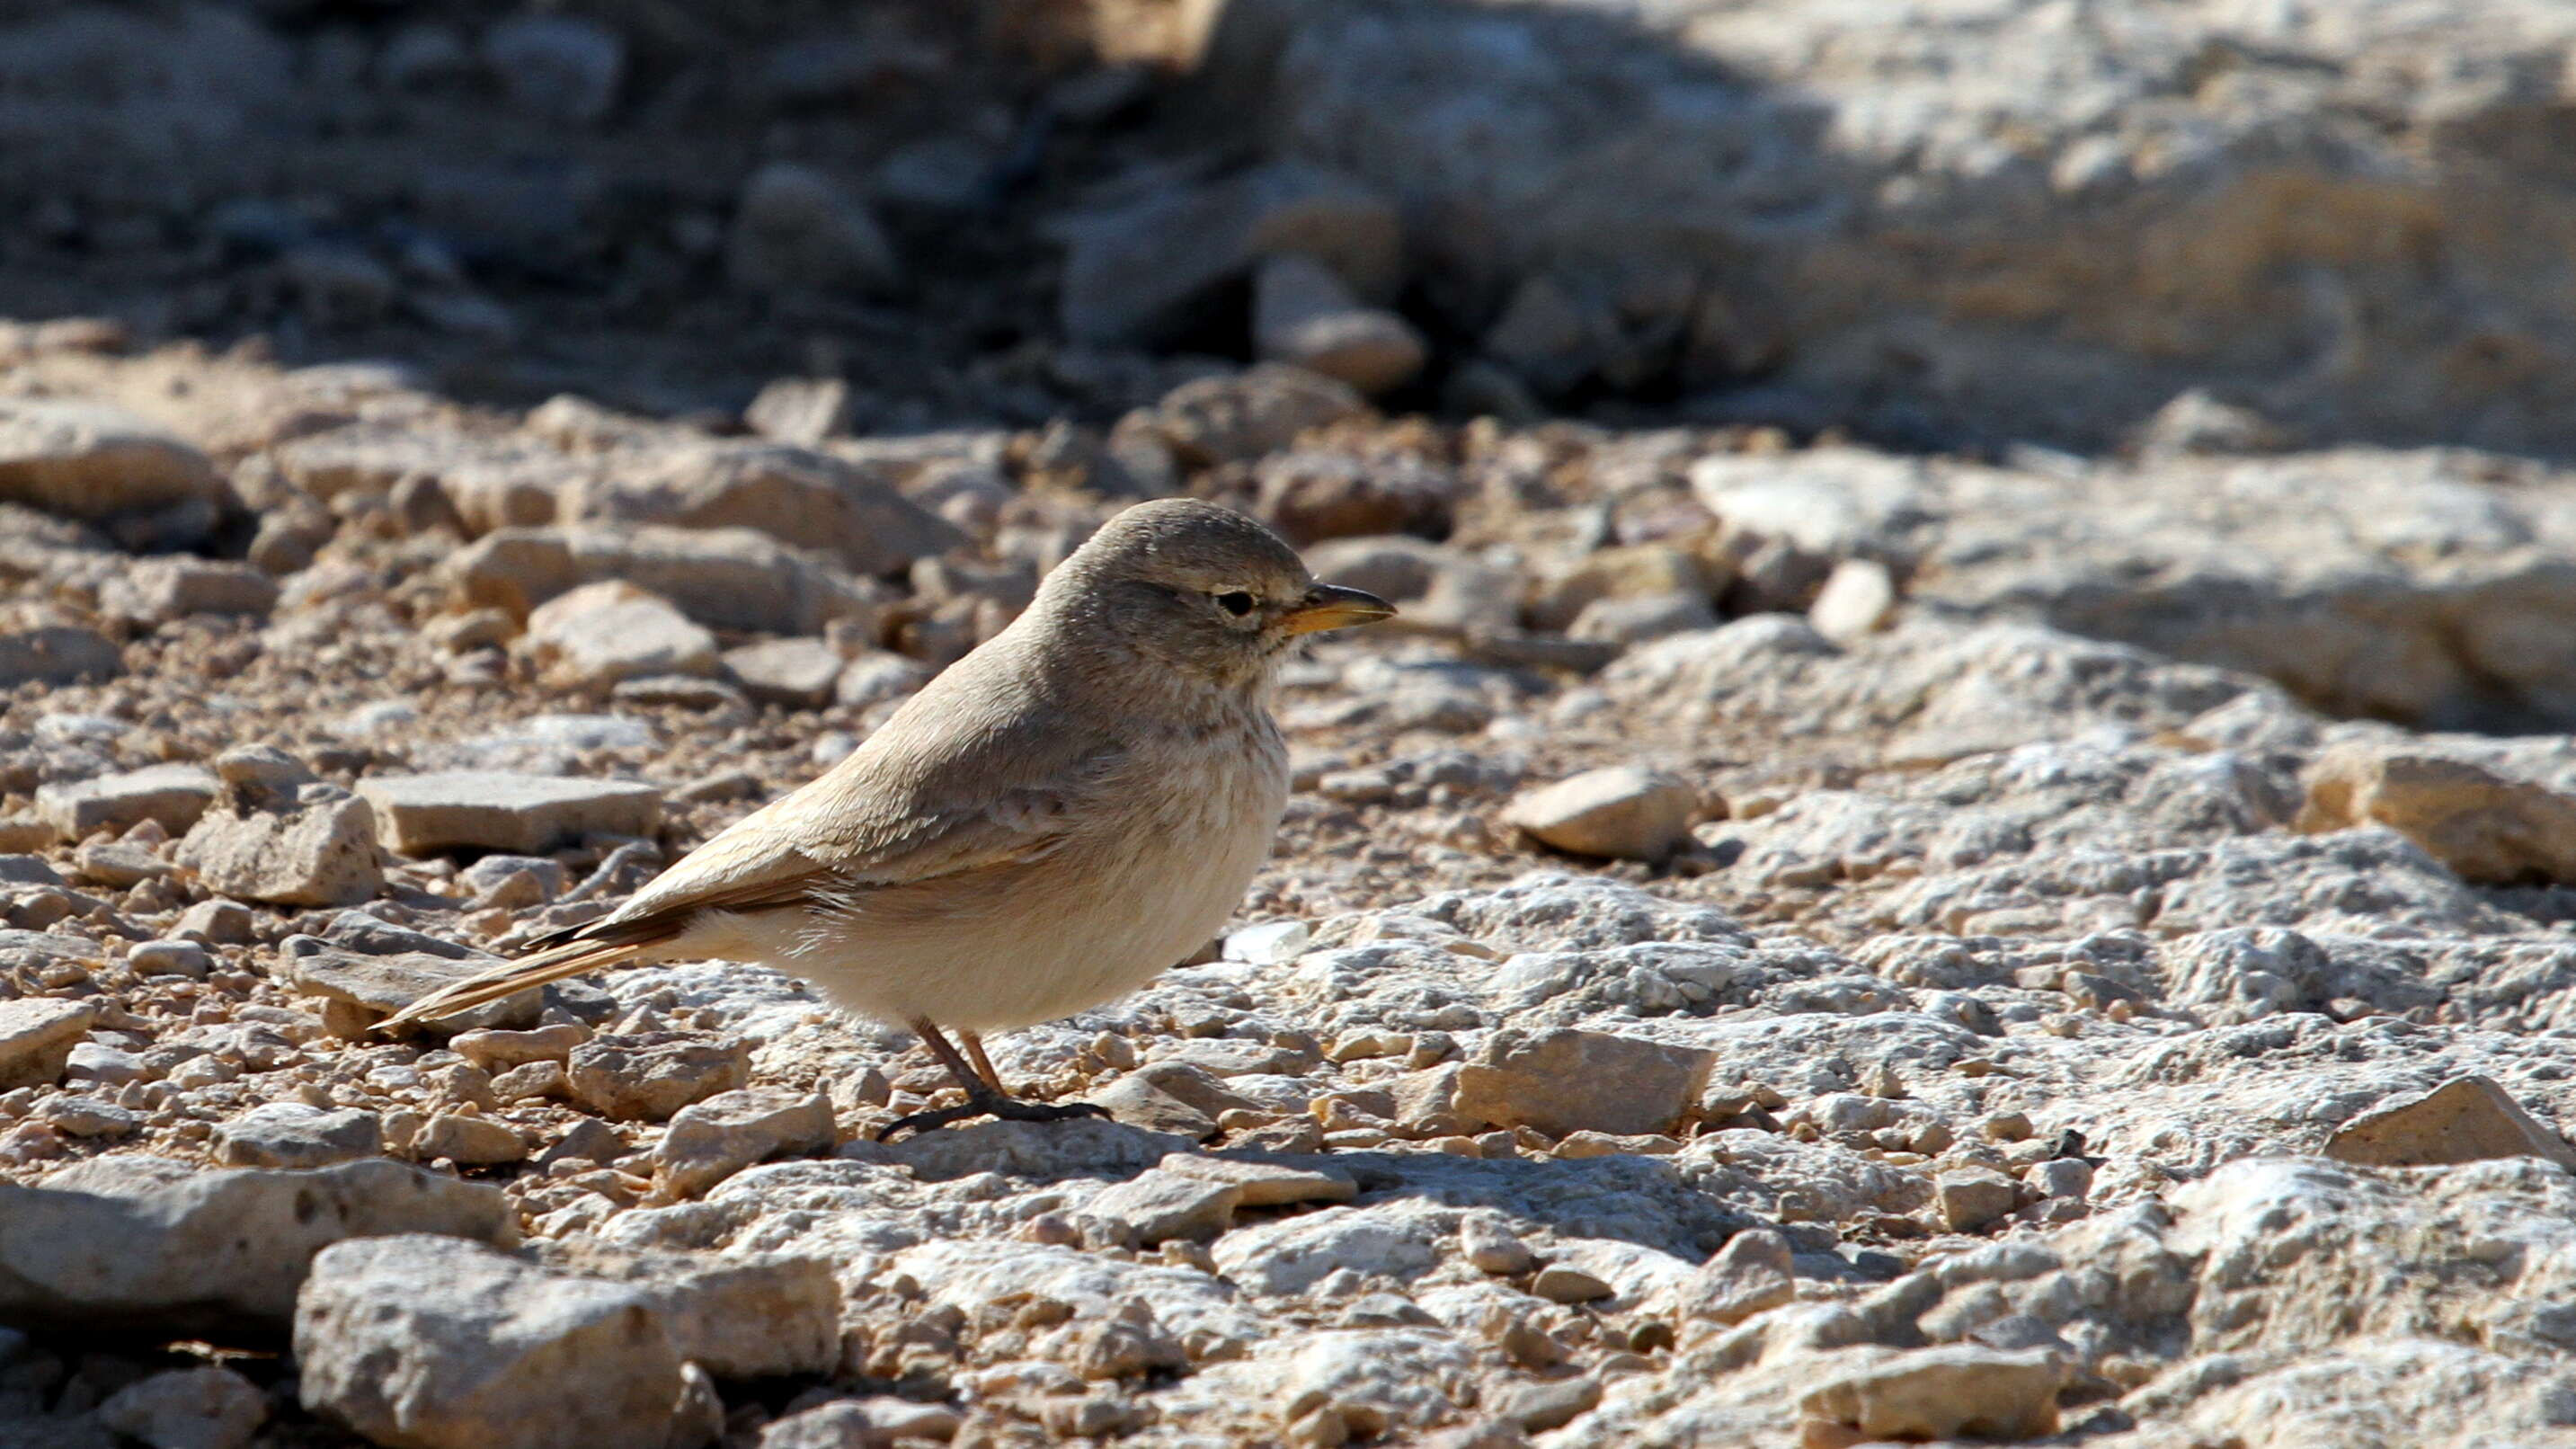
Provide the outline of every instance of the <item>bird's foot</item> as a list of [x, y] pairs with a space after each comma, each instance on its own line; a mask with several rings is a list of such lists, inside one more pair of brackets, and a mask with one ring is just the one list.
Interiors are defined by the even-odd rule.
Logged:
[[909, 1114], [879, 1130], [877, 1141], [891, 1142], [904, 1133], [919, 1135], [959, 1122], [987, 1116], [1005, 1121], [1053, 1122], [1086, 1117], [1112, 1119], [1109, 1110], [1088, 1102], [1046, 1103], [1030, 1102], [988, 1090], [970, 1093], [966, 1101], [954, 1106]]

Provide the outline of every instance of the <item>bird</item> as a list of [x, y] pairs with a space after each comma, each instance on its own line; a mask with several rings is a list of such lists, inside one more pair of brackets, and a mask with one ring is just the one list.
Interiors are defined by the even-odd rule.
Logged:
[[1290, 545], [1256, 519], [1205, 500], [1138, 502], [1110, 519], [1048, 575], [1017, 619], [930, 681], [837, 766], [716, 834], [603, 918], [529, 941], [530, 954], [445, 985], [392, 1014], [385, 1027], [448, 1015], [564, 977], [627, 964], [706, 959], [767, 964], [812, 982], [843, 1011], [911, 1029], [965, 1092], [964, 1104], [907, 1115], [879, 1134], [884, 1139], [981, 1117], [1042, 1122], [1108, 1114], [1092, 1103], [1037, 1103], [1013, 1095], [993, 1068], [980, 1034], [1059, 1019], [1128, 993], [1193, 953], [1222, 929], [1269, 852], [1290, 791], [1286, 747], [1271, 709], [1277, 672], [1306, 635], [1392, 618], [1395, 608], [1372, 593], [1317, 581]]

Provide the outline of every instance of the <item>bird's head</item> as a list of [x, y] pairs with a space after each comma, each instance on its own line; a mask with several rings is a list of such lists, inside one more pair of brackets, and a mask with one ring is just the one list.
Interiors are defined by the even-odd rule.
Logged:
[[1372, 594], [1315, 580], [1294, 550], [1261, 523], [1230, 509], [1193, 499], [1166, 499], [1137, 504], [1108, 521], [1045, 582], [1037, 604], [1085, 632], [1098, 631], [1136, 653], [1210, 684], [1234, 688], [1260, 682], [1301, 636], [1389, 618], [1395, 608]]

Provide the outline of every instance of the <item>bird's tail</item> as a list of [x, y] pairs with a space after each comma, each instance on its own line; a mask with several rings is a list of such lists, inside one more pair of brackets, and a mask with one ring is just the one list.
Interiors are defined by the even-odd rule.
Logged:
[[570, 941], [519, 959], [503, 963], [443, 986], [406, 1006], [378, 1025], [380, 1029], [455, 1014], [553, 981], [627, 962], [657, 943], [652, 940], [587, 939]]

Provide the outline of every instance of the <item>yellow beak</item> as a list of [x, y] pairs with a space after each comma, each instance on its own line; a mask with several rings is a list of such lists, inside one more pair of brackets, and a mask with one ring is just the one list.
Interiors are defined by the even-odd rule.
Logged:
[[1290, 634], [1302, 634], [1366, 624], [1394, 616], [1397, 610], [1381, 598], [1360, 590], [1320, 583], [1309, 591], [1297, 608], [1282, 617], [1282, 623]]

